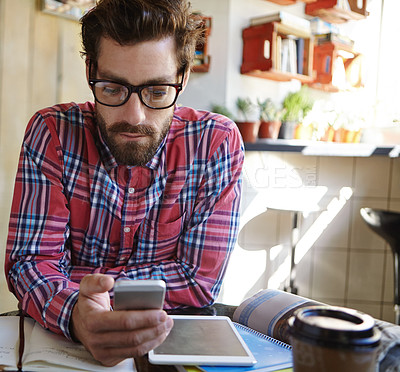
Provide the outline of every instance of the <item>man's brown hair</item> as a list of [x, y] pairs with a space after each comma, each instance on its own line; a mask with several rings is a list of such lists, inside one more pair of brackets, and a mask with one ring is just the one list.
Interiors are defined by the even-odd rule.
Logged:
[[82, 32], [83, 53], [95, 66], [98, 58], [100, 41], [102, 37], [110, 38], [122, 45], [130, 45], [144, 41], [157, 40], [170, 36], [175, 39], [178, 70], [190, 67], [193, 61], [196, 44], [201, 41], [202, 30], [201, 23], [198, 16], [191, 14], [190, 5], [187, 0], [99, 0], [96, 6], [81, 18]]

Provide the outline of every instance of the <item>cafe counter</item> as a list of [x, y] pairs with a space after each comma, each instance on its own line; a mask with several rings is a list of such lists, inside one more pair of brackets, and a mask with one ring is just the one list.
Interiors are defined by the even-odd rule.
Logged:
[[311, 141], [296, 140], [274, 139], [259, 139], [253, 143], [245, 143], [245, 147], [246, 151], [267, 151], [290, 152], [300, 153], [304, 155], [321, 156], [334, 156], [357, 157], [366, 157], [378, 155], [388, 156], [392, 158], [399, 157], [400, 149], [400, 145], [380, 145], [369, 143], [343, 143], [333, 142]]

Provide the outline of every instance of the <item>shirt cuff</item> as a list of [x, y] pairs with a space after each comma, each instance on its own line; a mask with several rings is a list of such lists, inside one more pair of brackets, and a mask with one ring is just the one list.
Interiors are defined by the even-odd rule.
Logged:
[[45, 310], [44, 315], [45, 326], [55, 333], [59, 334], [62, 333], [68, 340], [73, 340], [70, 330], [70, 325], [73, 307], [78, 299], [79, 289], [79, 285], [77, 285], [77, 288], [67, 288], [59, 292], [49, 301], [48, 305]]

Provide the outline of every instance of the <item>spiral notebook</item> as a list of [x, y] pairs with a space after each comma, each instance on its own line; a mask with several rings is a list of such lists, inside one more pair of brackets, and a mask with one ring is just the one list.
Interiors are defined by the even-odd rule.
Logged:
[[233, 323], [258, 362], [250, 367], [236, 367], [214, 366], [200, 366], [200, 369], [206, 372], [245, 372], [249, 371], [268, 372], [280, 370], [293, 367], [292, 354], [291, 346], [287, 344], [242, 325], [238, 323]]

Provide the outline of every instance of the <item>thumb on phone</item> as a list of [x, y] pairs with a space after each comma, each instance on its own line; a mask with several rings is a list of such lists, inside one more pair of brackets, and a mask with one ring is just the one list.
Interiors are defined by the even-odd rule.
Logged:
[[82, 280], [80, 284], [80, 292], [81, 294], [89, 297], [94, 294], [107, 292], [113, 288], [114, 283], [114, 279], [110, 276], [102, 274], [90, 274], [85, 276]]

